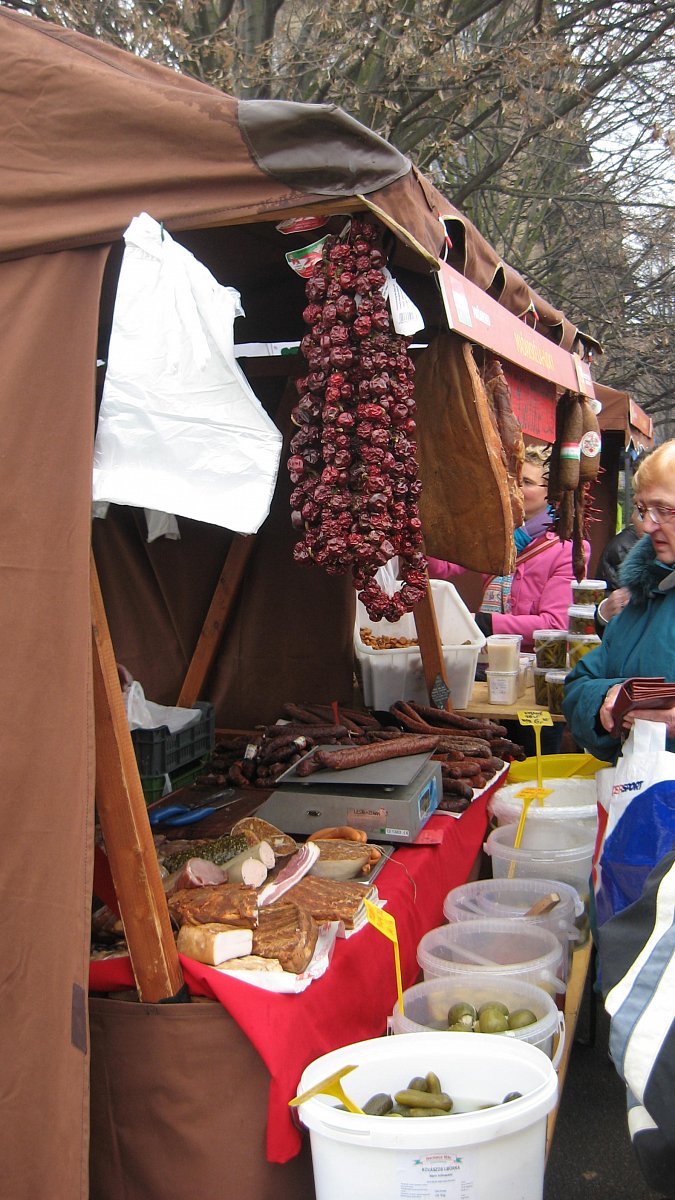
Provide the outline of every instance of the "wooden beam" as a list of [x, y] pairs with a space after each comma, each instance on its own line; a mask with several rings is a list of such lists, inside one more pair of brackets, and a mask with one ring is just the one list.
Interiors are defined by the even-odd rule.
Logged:
[[190, 707], [202, 696], [204, 683], [212, 664], [241, 585], [247, 565], [255, 544], [255, 535], [244, 535], [234, 534], [216, 588], [177, 701], [177, 706]]
[[126, 713], [96, 567], [92, 555], [91, 566], [91, 594], [93, 653], [93, 679], [96, 749], [96, 804], [140, 1000], [152, 1003], [175, 998], [185, 985], [173, 934]]
[[433, 600], [431, 585], [427, 581], [427, 593], [425, 598], [417, 604], [413, 611], [425, 680], [431, 703], [452, 712], [452, 703], [449, 690], [447, 674]]

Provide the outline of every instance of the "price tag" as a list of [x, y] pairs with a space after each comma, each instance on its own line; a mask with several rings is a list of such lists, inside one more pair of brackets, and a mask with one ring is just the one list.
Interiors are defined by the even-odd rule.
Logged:
[[518, 712], [518, 719], [521, 725], [530, 726], [552, 726], [554, 723], [550, 712], [546, 710], [523, 710]]
[[396, 922], [392, 915], [386, 912], [365, 898], [364, 905], [369, 923], [392, 942], [394, 947], [396, 978], [399, 1005], [402, 1015], [404, 1011], [399, 949]]

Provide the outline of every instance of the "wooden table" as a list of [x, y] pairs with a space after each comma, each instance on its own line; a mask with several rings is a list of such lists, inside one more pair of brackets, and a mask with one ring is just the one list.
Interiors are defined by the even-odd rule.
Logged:
[[590, 965], [592, 949], [592, 942], [590, 935], [586, 942], [574, 951], [565, 1000], [565, 1044], [558, 1069], [559, 1091], [558, 1103], [549, 1115], [547, 1123], [546, 1148], [546, 1157], [549, 1153], [562, 1096], [564, 1083], [574, 1040], [576, 1026], [580, 1011]]
[[[511, 704], [500, 703], [496, 704], [489, 703], [488, 683], [476, 681], [473, 687], [469, 703], [461, 712], [473, 716], [486, 716], [496, 721], [502, 719], [517, 720], [519, 711], [545, 712], [549, 711], [545, 706], [535, 703], [533, 687], [527, 688], [524, 694]], [[560, 714], [551, 713], [552, 720], [557, 723], [564, 722], [565, 718]]]

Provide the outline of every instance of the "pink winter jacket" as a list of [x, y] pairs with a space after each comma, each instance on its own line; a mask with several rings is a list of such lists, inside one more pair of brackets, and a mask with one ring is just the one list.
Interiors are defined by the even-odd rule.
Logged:
[[[553, 628], [567, 629], [568, 625], [568, 608], [572, 603], [571, 583], [574, 578], [572, 563], [572, 541], [560, 542], [556, 534], [549, 531], [529, 544], [517, 560], [511, 588], [511, 614], [492, 613], [492, 627], [495, 634], [522, 634], [521, 650], [528, 651], [533, 647], [533, 632], [538, 629]], [[428, 561], [429, 574], [431, 578], [450, 580], [464, 573], [465, 569], [455, 564], [431, 557]], [[527, 556], [544, 541], [548, 543], [548, 547], [532, 557]], [[588, 567], [591, 546], [584, 541], [585, 562]], [[485, 585], [492, 576], [486, 574], [483, 578]], [[522, 556], [526, 561], [520, 562]]]

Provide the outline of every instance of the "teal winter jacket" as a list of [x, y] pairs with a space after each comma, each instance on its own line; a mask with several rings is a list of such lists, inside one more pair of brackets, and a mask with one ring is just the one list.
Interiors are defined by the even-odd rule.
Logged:
[[[566, 678], [563, 712], [575, 741], [599, 759], [614, 762], [621, 748], [620, 740], [609, 735], [600, 724], [599, 712], [609, 687], [631, 677], [658, 676], [675, 683], [675, 570], [662, 566], [655, 557], [651, 539], [644, 535], [620, 565], [620, 583], [631, 592], [630, 604], [608, 622], [601, 645], [581, 658]], [[670, 738], [667, 745], [668, 750], [675, 752], [675, 739]]]

